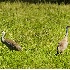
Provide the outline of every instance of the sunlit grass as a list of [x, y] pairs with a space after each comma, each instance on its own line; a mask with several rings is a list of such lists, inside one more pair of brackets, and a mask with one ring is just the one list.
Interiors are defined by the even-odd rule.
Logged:
[[[0, 35], [1, 37], [1, 32], [4, 31], [6, 32], [6, 36], [5, 37], [16, 41], [19, 45], [20, 44], [23, 49], [23, 51], [13, 51], [13, 52], [8, 49], [7, 46], [3, 45], [0, 41], [0, 68], [70, 68], [70, 47], [69, 49], [70, 43], [67, 48], [62, 55], [60, 55], [56, 56], [56, 48], [59, 41], [64, 37], [65, 33], [65, 29], [67, 25], [70, 25], [70, 5], [66, 5], [50, 4], [29, 4], [20, 2], [16, 3], [12, 3], [6, 2], [8, 3], [3, 2], [1, 3], [0, 4]], [[69, 35], [68, 37], [70, 42], [70, 29], [69, 31]]]

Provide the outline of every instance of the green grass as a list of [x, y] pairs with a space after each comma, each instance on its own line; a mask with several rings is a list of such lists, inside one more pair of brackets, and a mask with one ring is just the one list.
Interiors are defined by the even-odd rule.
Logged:
[[69, 43], [68, 48], [64, 51], [65, 52], [61, 55], [56, 56], [56, 48], [59, 41], [64, 37], [65, 33], [65, 29], [67, 25], [70, 25], [70, 5], [66, 5], [60, 4], [62, 5], [52, 4], [29, 4], [20, 2], [16, 3], [12, 3], [6, 2], [8, 3], [2, 2], [0, 4], [0, 38], [1, 36], [2, 31], [4, 31], [6, 32], [6, 36], [5, 37], [16, 41], [19, 45], [20, 44], [23, 50], [24, 51], [16, 51], [14, 50], [13, 52], [8, 49], [6, 45], [2, 45], [1, 41], [0, 44], [0, 68], [19, 68], [17, 69], [24, 68], [30, 68], [34, 69], [39, 68], [37, 69], [42, 68], [46, 69], [51, 68], [63, 68], [67, 69], [70, 68], [70, 28], [69, 30], [69, 34], [68, 39], [69, 37]]

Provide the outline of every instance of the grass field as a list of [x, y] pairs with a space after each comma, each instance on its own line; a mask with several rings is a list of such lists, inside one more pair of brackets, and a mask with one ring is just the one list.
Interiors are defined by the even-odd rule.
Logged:
[[69, 43], [68, 48], [64, 51], [65, 52], [61, 55], [56, 56], [56, 48], [58, 43], [65, 35], [65, 29], [67, 25], [70, 25], [70, 5], [66, 5], [60, 4], [62, 5], [54, 4], [29, 4], [20, 2], [16, 3], [8, 3], [10, 2], [4, 3], [6, 2], [1, 2], [0, 5], [0, 38], [2, 34], [2, 31], [4, 31], [6, 32], [6, 36], [5, 37], [16, 41], [19, 45], [20, 44], [23, 50], [24, 51], [16, 51], [14, 50], [13, 52], [8, 49], [6, 45], [2, 45], [1, 40], [0, 43], [0, 68], [16, 68], [20, 69], [22, 68], [26, 69], [27, 68], [38, 69], [43, 68], [41, 69], [56, 68], [62, 68], [66, 69], [70, 68], [70, 28], [69, 31], [69, 36], [68, 34]]

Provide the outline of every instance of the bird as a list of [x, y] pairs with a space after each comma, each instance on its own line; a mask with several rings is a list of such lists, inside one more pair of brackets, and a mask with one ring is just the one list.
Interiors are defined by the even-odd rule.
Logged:
[[4, 38], [5, 36], [5, 32], [3, 31], [2, 33], [1, 42], [7, 46], [10, 50], [15, 50], [19, 51], [22, 50], [21, 46], [20, 46], [14, 41], [13, 40]]
[[66, 26], [66, 33], [64, 38], [58, 43], [57, 48], [57, 54], [56, 55], [60, 53], [61, 55], [67, 47], [68, 45], [68, 28], [70, 28], [70, 26]]

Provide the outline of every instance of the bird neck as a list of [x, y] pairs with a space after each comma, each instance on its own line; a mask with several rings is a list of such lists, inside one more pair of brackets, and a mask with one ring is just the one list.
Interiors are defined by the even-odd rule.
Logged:
[[4, 36], [5, 35], [2, 35], [1, 40], [3, 43], [5, 41]]
[[66, 27], [66, 35], [64, 36], [68, 36], [68, 27]]

